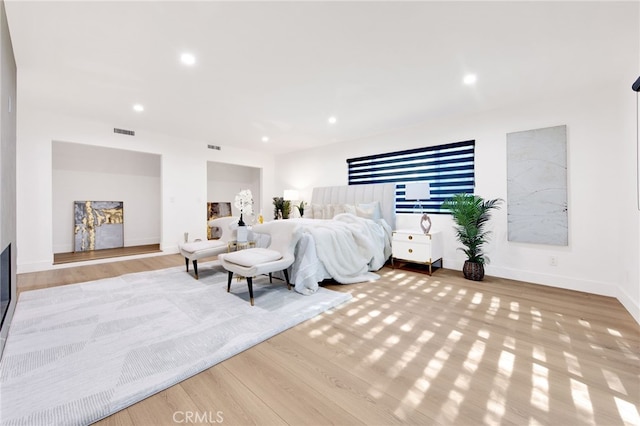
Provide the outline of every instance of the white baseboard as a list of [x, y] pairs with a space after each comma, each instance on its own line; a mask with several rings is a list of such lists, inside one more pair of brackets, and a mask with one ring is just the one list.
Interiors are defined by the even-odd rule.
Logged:
[[172, 254], [179, 253], [179, 245], [174, 243], [172, 244], [161, 244], [161, 245], [160, 249], [166, 254]]
[[495, 267], [488, 265], [485, 268], [486, 274], [504, 278], [527, 282], [554, 287], [600, 295], [612, 297], [616, 297], [617, 293], [617, 285], [593, 280], [579, 279], [567, 276], [541, 273], [540, 272], [519, 270], [503, 267]]
[[632, 299], [632, 297], [622, 288], [618, 288], [618, 293], [616, 297], [617, 299], [626, 309], [636, 321], [640, 325], [640, 305]]
[[[543, 285], [607, 296], [616, 297], [617, 286], [601, 282], [590, 280], [584, 280], [560, 275], [548, 274], [537, 272], [490, 265], [485, 265], [485, 271], [486, 275]], [[445, 261], [444, 267], [447, 268], [462, 271], [463, 266], [463, 262], [459, 261]]]
[[[485, 272], [487, 275], [553, 287], [583, 292], [616, 298], [640, 325], [640, 306], [634, 301], [632, 297], [616, 284], [602, 282], [591, 280], [578, 279], [571, 277], [519, 270], [503, 267], [498, 267], [486, 265]], [[445, 263], [444, 267], [452, 269], [462, 270], [463, 263], [450, 261]]]

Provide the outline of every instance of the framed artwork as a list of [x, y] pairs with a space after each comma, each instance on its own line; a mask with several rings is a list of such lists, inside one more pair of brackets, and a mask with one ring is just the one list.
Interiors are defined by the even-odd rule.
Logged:
[[[207, 202], [207, 221], [220, 217], [232, 216], [231, 209], [231, 202]], [[207, 225], [207, 236], [208, 240], [220, 238], [222, 234], [222, 230], [217, 227], [211, 227]]]
[[124, 247], [123, 222], [123, 201], [74, 201], [74, 251], [77, 252]]
[[562, 125], [553, 127], [511, 133], [507, 134], [507, 187], [508, 241], [564, 246], [568, 246], [568, 206], [567, 183], [567, 127]]

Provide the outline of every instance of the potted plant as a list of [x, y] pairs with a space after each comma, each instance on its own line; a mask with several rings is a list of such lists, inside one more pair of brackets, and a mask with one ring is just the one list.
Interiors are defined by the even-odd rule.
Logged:
[[460, 193], [447, 200], [443, 203], [442, 207], [450, 212], [456, 225], [455, 229], [457, 238], [465, 247], [460, 249], [467, 255], [467, 259], [464, 264], [463, 271], [465, 278], [476, 281], [481, 281], [484, 276], [484, 264], [488, 262], [488, 258], [483, 251], [483, 246], [488, 240], [488, 236], [490, 232], [484, 228], [490, 218], [490, 214], [492, 210], [500, 208], [501, 199], [484, 200], [482, 197], [472, 194]]
[[304, 216], [304, 212], [306, 203], [303, 201], [301, 201], [300, 204], [295, 206], [297, 208], [301, 218]]
[[274, 213], [274, 219], [288, 219], [290, 214], [291, 204], [290, 200], [286, 200], [282, 197], [273, 197]]

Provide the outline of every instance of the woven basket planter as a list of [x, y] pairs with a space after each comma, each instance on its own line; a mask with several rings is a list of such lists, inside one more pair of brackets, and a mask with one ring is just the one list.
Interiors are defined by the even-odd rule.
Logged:
[[463, 274], [465, 278], [470, 280], [477, 281], [482, 281], [484, 276], [484, 268], [483, 264], [472, 262], [467, 260], [464, 264], [463, 269]]

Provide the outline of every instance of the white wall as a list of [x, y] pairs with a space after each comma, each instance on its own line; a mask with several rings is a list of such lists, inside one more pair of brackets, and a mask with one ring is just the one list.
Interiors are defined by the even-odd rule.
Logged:
[[[207, 184], [207, 162], [211, 161], [235, 164], [262, 169], [263, 193], [271, 193], [274, 180], [274, 159], [269, 153], [260, 153], [223, 146], [221, 151], [207, 149], [207, 141], [186, 140], [137, 129], [134, 137], [113, 133], [114, 124], [88, 120], [80, 117], [70, 117], [39, 109], [34, 105], [22, 102], [18, 116], [17, 179], [17, 212], [18, 216], [17, 237], [20, 250], [18, 257], [18, 273], [52, 269], [53, 252], [53, 222], [52, 157], [52, 141], [61, 141], [150, 153], [162, 156], [161, 169], [160, 218], [161, 222], [160, 239], [161, 249], [166, 253], [174, 253], [185, 232], [195, 235], [203, 233], [202, 225], [206, 220]], [[18, 81], [18, 94], [21, 85]]]
[[[279, 159], [276, 185], [281, 188], [297, 187], [308, 195], [313, 186], [344, 185], [347, 181], [346, 158], [472, 139], [476, 140], [476, 193], [486, 198], [506, 198], [506, 133], [566, 124], [568, 129], [569, 246], [563, 247], [507, 242], [507, 205], [494, 214], [492, 242], [486, 248], [491, 261], [486, 274], [617, 297], [640, 323], [637, 263], [639, 259], [637, 213], [635, 207], [635, 194], [630, 185], [620, 183], [635, 173], [635, 157], [630, 155], [631, 142], [635, 143], [635, 129], [630, 123], [635, 120], [635, 107], [629, 85], [626, 80], [572, 94], [559, 94], [543, 102], [523, 104], [472, 116], [442, 119], [388, 134], [299, 152]], [[464, 257], [455, 238], [450, 217], [445, 215], [433, 215], [433, 230], [441, 230], [445, 236], [444, 267], [461, 270]], [[397, 227], [417, 227], [418, 221], [415, 217], [398, 217]], [[557, 266], [550, 265], [550, 256], [557, 258]]]
[[[254, 211], [256, 220], [262, 206], [261, 193], [261, 170], [258, 168], [248, 167], [217, 162], [208, 162], [208, 171], [207, 175], [208, 181], [208, 196], [207, 201], [212, 202], [231, 202], [232, 215], [239, 216], [241, 212], [234, 205], [235, 196], [243, 189], [250, 189], [254, 198]], [[250, 223], [252, 217], [243, 217], [245, 222]]]
[[53, 253], [73, 252], [74, 248], [73, 229], [74, 225], [73, 214], [74, 201], [87, 200], [122, 201], [124, 216], [124, 247], [160, 243], [161, 225], [161, 202], [160, 197], [161, 159], [159, 155], [79, 144], [54, 141], [52, 150], [53, 174], [52, 181], [53, 195]]

